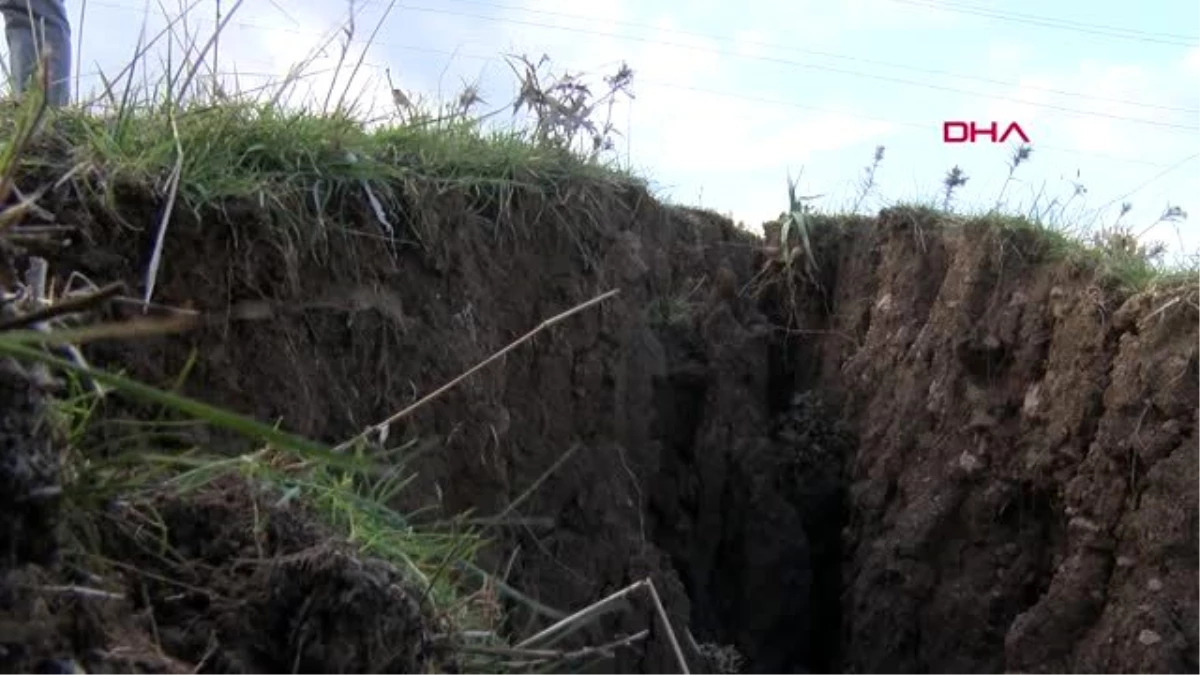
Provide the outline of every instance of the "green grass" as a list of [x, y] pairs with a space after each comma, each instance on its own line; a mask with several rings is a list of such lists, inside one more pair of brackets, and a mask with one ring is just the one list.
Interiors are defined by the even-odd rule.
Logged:
[[[433, 124], [403, 123], [370, 129], [361, 122], [338, 115], [324, 115], [304, 110], [283, 110], [261, 103], [225, 103], [212, 106], [195, 106], [181, 111], [139, 110], [112, 119], [64, 109], [56, 126], [60, 142], [73, 149], [71, 160], [85, 162], [111, 180], [152, 185], [164, 179], [177, 157], [177, 145], [183, 149], [183, 169], [179, 185], [180, 198], [191, 209], [231, 200], [248, 200], [267, 205], [292, 198], [304, 198], [321, 183], [333, 187], [365, 180], [382, 188], [416, 178], [449, 185], [511, 184], [536, 189], [551, 189], [565, 180], [628, 180], [608, 165], [586, 161], [555, 147], [536, 147], [515, 132], [487, 131], [467, 122]], [[13, 124], [7, 117], [2, 121], [6, 128]]]
[[[72, 181], [118, 216], [121, 206], [117, 188], [143, 190], [149, 198], [159, 198], [177, 160], [180, 164], [175, 209], [190, 212], [197, 221], [218, 214], [233, 204], [253, 204], [280, 233], [307, 242], [328, 235], [327, 227], [340, 227], [328, 216], [349, 200], [363, 204], [369, 189], [389, 222], [417, 195], [457, 190], [480, 201], [508, 201], [515, 192], [537, 193], [551, 206], [568, 192], [642, 183], [610, 163], [590, 160], [558, 147], [534, 144], [521, 131], [485, 129], [468, 121], [393, 124], [372, 128], [354, 119], [302, 110], [282, 110], [259, 102], [190, 107], [176, 112], [159, 109], [127, 110], [115, 116], [102, 116], [71, 109], [51, 112], [41, 135], [41, 147], [67, 150], [27, 153], [18, 171], [51, 179], [74, 170]], [[21, 109], [0, 110], [0, 132], [9, 135], [18, 127]], [[399, 233], [428, 243], [440, 233], [419, 229]]]
[[[1156, 221], [1133, 224], [1134, 203], [1123, 202], [1118, 214], [1107, 223], [1103, 211], [1115, 202], [1106, 202], [1098, 210], [1088, 205], [1088, 187], [1078, 180], [1067, 180], [1059, 194], [1047, 190], [1045, 184], [1022, 201], [1009, 188], [1021, 183], [1015, 175], [1027, 164], [1037, 161], [1035, 149], [1026, 145], [1012, 147], [1006, 162], [1007, 177], [996, 195], [981, 195], [961, 167], [955, 166], [943, 176], [940, 187], [918, 199], [892, 202], [880, 199], [880, 206], [900, 212], [918, 226], [918, 235], [940, 228], [983, 227], [1000, 232], [1002, 245], [1010, 245], [1029, 262], [1060, 263], [1080, 266], [1093, 274], [1097, 282], [1127, 295], [1146, 290], [1196, 285], [1200, 271], [1200, 251], [1180, 251], [1170, 258], [1164, 245], [1144, 241], [1142, 236], [1161, 223], [1179, 223], [1188, 218], [1183, 209], [1171, 205], [1156, 213]], [[829, 228], [840, 231], [853, 227], [876, 225], [860, 216], [862, 205], [876, 192], [878, 170], [884, 159], [886, 147], [878, 146], [858, 182], [857, 198], [847, 203], [841, 213], [822, 208], [810, 221], [814, 232]], [[971, 193], [973, 207], [956, 207], [963, 192]]]
[[[469, 561], [477, 547], [476, 534], [460, 532], [448, 537], [436, 530], [448, 523], [437, 523], [429, 533], [414, 528], [414, 524], [389, 507], [407, 483], [406, 453], [415, 441], [398, 448], [377, 450], [368, 460], [360, 443], [344, 454], [335, 454], [329, 446], [288, 433], [230, 411], [112, 373], [84, 367], [35, 348], [48, 340], [45, 334], [18, 332], [0, 333], [0, 355], [49, 366], [64, 377], [68, 391], [54, 403], [55, 422], [64, 430], [66, 443], [74, 454], [72, 464], [78, 485], [87, 485], [91, 497], [108, 498], [137, 489], [161, 487], [164, 480], [192, 490], [219, 476], [235, 473], [274, 486], [287, 500], [299, 497], [325, 515], [330, 523], [365, 552], [401, 563], [428, 585], [430, 569], [444, 566], [444, 557], [451, 549]], [[125, 397], [162, 407], [178, 420], [198, 422], [234, 432], [261, 449], [231, 457], [207, 454], [201, 449], [173, 455], [135, 450], [130, 453], [97, 452], [87, 445], [93, 425], [106, 421], [96, 418], [101, 394], [84, 383], [88, 380], [98, 381]], [[172, 420], [161, 419], [140, 424], [128, 419], [130, 434], [117, 440], [120, 446], [137, 447], [144, 434], [172, 435]], [[434, 564], [427, 553], [441, 551]], [[437, 542], [444, 542], [449, 548], [440, 548]]]
[[[1090, 234], [1065, 222], [1052, 223], [1025, 215], [1004, 213], [993, 210], [963, 213], [947, 210], [931, 202], [895, 204], [892, 209], [908, 218], [927, 234], [937, 229], [950, 230], [974, 227], [990, 229], [1001, 233], [1002, 239], [1029, 263], [1061, 263], [1079, 266], [1093, 276], [1096, 282], [1125, 295], [1156, 289], [1172, 289], [1200, 283], [1200, 258], [1193, 256], [1168, 260], [1146, 246], [1138, 244], [1124, 228], [1116, 228]], [[855, 215], [820, 213], [808, 219], [814, 239], [821, 240], [830, 233], [861, 227], [876, 227], [874, 220]]]
[[1017, 235], [1025, 235], [1024, 239], [1036, 242], [1035, 254], [1041, 260], [1049, 262], [1062, 262], [1079, 265], [1090, 271], [1101, 284], [1109, 285], [1124, 293], [1135, 293], [1157, 288], [1171, 288], [1196, 282], [1199, 270], [1194, 259], [1163, 261], [1150, 250], [1132, 240], [1126, 232], [1119, 230], [1087, 236], [1063, 227], [1057, 227], [1023, 217], [998, 214], [986, 214], [974, 218], [972, 222]]

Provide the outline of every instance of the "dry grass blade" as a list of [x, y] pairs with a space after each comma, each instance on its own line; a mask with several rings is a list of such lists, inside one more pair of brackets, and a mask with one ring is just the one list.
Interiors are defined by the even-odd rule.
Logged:
[[553, 464], [519, 496], [505, 507], [503, 511], [495, 517], [492, 521], [497, 522], [501, 521], [527, 499], [577, 451], [583, 445], [580, 443], [575, 443], [566, 452], [559, 456]]
[[[0, 158], [0, 204], [6, 203], [15, 189], [14, 179], [21, 160], [40, 127], [49, 107], [48, 99], [45, 93], [49, 87], [47, 55], [43, 54], [40, 59], [38, 87], [33, 87], [29, 93], [36, 95], [36, 103], [31, 114], [27, 112], [23, 119], [19, 119], [15, 137], [11, 139], [4, 153]], [[6, 218], [5, 222], [10, 223], [16, 220]]]
[[87, 14], [87, 0], [81, 0], [77, 22], [78, 41], [75, 49], [74, 76], [75, 82], [73, 87], [77, 97], [80, 90], [81, 92], [81, 84], [82, 68], [81, 64], [83, 48], [83, 39], [85, 32], [85, 22]]
[[645, 581], [643, 580], [626, 587], [566, 617], [515, 645], [516, 649], [525, 649], [569, 628], [585, 621], [592, 617], [603, 613], [607, 607], [616, 603], [638, 590], [644, 585]]
[[24, 220], [25, 216], [37, 210], [35, 197], [25, 197], [20, 199], [17, 203], [7, 208], [0, 212], [0, 231], [6, 230], [16, 223]]
[[497, 360], [543, 331], [575, 314], [591, 307], [619, 294], [620, 289], [614, 289], [575, 306], [542, 322], [535, 328], [485, 359], [476, 365], [411, 405], [403, 409], [386, 419], [364, 430], [359, 434], [333, 448], [335, 452], [343, 452], [351, 446], [367, 438], [373, 431], [380, 432], [396, 422], [406, 417], [437, 397], [452, 389], [468, 377]]
[[147, 267], [145, 283], [146, 287], [143, 298], [143, 312], [148, 311], [150, 302], [154, 291], [167, 229], [173, 212], [184, 161], [184, 153], [179, 134], [175, 116], [173, 110], [170, 114], [170, 122], [173, 134], [173, 138], [176, 148], [176, 160], [169, 178], [168, 197], [156, 236], [154, 249]]
[[183, 83], [178, 90], [180, 99], [184, 96], [200, 69], [206, 62], [205, 56], [213, 49], [220, 35], [224, 30], [229, 22], [238, 11], [244, 0], [237, 0], [215, 28], [208, 41], [200, 52], [198, 57], [189, 70]]
[[654, 604], [658, 616], [663, 626], [674, 653], [679, 663], [682, 673], [686, 675], [690, 672], [685, 658], [675, 633], [671, 625], [663, 604], [652, 579], [648, 578], [644, 581]]
[[74, 329], [57, 329], [50, 331], [9, 331], [2, 334], [4, 341], [15, 344], [36, 344], [46, 346], [72, 346], [100, 340], [115, 339], [128, 339], [181, 333], [197, 324], [197, 317], [190, 315], [180, 314], [164, 318], [150, 318], [100, 324]]
[[119, 282], [114, 282], [92, 293], [63, 301], [47, 307], [41, 308], [27, 314], [0, 321], [0, 331], [17, 329], [29, 326], [68, 314], [76, 313], [92, 309], [120, 293], [125, 286]]
[[127, 599], [124, 594], [97, 589], [76, 585], [50, 585], [37, 587], [41, 592], [69, 595], [82, 598], [105, 600], [121, 602]]
[[390, 15], [396, 4], [396, 0], [391, 0], [379, 18], [366, 43], [363, 47], [355, 64], [346, 82], [335, 109], [340, 112], [345, 111], [345, 104], [352, 85], [365, 60], [367, 52], [371, 45], [374, 44], [375, 39], [386, 18]]
[[53, 216], [39, 206], [38, 202], [49, 189], [56, 189], [73, 178], [75, 174], [83, 168], [83, 164], [77, 164], [60, 178], [49, 188], [43, 187], [33, 194], [26, 196], [10, 181], [8, 194], [16, 196], [20, 201], [0, 212], [0, 232], [4, 232], [7, 239], [11, 241], [21, 237], [27, 239], [31, 236], [47, 233], [48, 229], [24, 226], [20, 228], [21, 232], [15, 232], [14, 224], [22, 221], [27, 214], [49, 219]]
[[[181, 15], [172, 17], [162, 29], [149, 41], [145, 43], [145, 24], [143, 23], [138, 42], [130, 59], [115, 76], [109, 77], [102, 72], [97, 73], [103, 83], [103, 90], [94, 99], [82, 102], [82, 107], [87, 108], [105, 99], [112, 108], [123, 115], [128, 111], [129, 97], [132, 91], [131, 82], [138, 65], [142, 63], [148, 58], [149, 50], [164, 37], [170, 36], [178, 23], [195, 7], [203, 0], [191, 0], [190, 4], [183, 9]], [[115, 94], [115, 82], [126, 77], [127, 84], [122, 98], [119, 102]]]
[[[41, 363], [52, 368], [75, 374], [149, 403], [165, 406], [183, 414], [296, 454], [304, 459], [313, 460], [329, 467], [362, 470], [362, 464], [331, 452], [325, 444], [283, 431], [274, 426], [264, 424], [250, 418], [192, 399], [159, 389], [125, 377], [53, 356], [24, 342], [52, 342], [56, 336], [36, 332], [27, 336], [10, 332], [0, 334], [0, 354], [27, 361]], [[76, 331], [56, 331], [56, 333], [76, 333]]]
[[647, 629], [638, 632], [632, 635], [597, 646], [586, 647], [571, 651], [536, 649], [525, 649], [487, 646], [465, 645], [457, 647], [463, 652], [523, 659], [539, 663], [550, 662], [569, 662], [582, 660], [598, 656], [606, 656], [611, 654], [615, 649], [630, 646], [647, 638], [651, 632]]
[[585, 622], [589, 619], [604, 612], [607, 607], [616, 603], [639, 590], [645, 589], [651, 598], [657, 616], [672, 647], [682, 673], [688, 675], [690, 671], [677, 638], [655, 587], [651, 579], [647, 578], [628, 586], [582, 609], [515, 645], [515, 649], [523, 649]]

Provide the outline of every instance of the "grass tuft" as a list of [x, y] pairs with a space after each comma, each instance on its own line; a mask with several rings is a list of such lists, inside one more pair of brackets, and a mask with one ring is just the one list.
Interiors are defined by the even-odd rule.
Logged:
[[[1138, 226], [1129, 220], [1134, 204], [1123, 202], [1113, 222], [1101, 222], [1099, 215], [1103, 208], [1089, 211], [1085, 201], [1089, 191], [1078, 174], [1069, 182], [1065, 196], [1049, 196], [1043, 186], [1025, 206], [1006, 197], [1019, 169], [1034, 160], [1030, 145], [1014, 146], [1006, 162], [1008, 172], [991, 209], [959, 209], [954, 206], [970, 178], [961, 166], [953, 166], [941, 180], [940, 196], [923, 202], [911, 201], [892, 204], [889, 209], [907, 212], [906, 219], [915, 224], [914, 230], [920, 244], [929, 227], [956, 228], [968, 225], [994, 228], [1029, 261], [1060, 262], [1077, 266], [1093, 275], [1097, 283], [1126, 295], [1156, 289], [1169, 289], [1196, 284], [1200, 278], [1200, 253], [1179, 252], [1172, 258], [1163, 242], [1145, 240], [1146, 233], [1164, 222], [1178, 227], [1189, 215], [1179, 207], [1168, 205], [1153, 220]], [[866, 167], [853, 208], [849, 211], [852, 215], [877, 186], [876, 175], [884, 153], [882, 145], [875, 150], [872, 163]], [[860, 222], [853, 217], [830, 213], [819, 213], [809, 219], [815, 239], [823, 237], [826, 225], [838, 230]], [[779, 225], [769, 224], [766, 237], [769, 251], [773, 251], [771, 229]]]

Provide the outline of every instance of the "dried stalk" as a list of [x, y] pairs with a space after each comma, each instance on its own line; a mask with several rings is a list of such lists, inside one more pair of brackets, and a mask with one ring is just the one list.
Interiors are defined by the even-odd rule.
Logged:
[[591, 605], [580, 610], [521, 642], [514, 647], [519, 650], [525, 649], [532, 645], [600, 613], [604, 608], [621, 600], [636, 591], [645, 589], [650, 596], [657, 615], [663, 627], [683, 674], [689, 675], [690, 671], [688, 665], [659, 595], [651, 579], [648, 577], [616, 592]]
[[613, 289], [544, 321], [535, 328], [485, 359], [473, 367], [419, 400], [382, 421], [365, 429], [360, 433], [335, 447], [333, 452], [343, 452], [356, 443], [365, 439], [373, 432], [381, 433], [392, 424], [408, 416], [434, 399], [452, 389], [468, 377], [502, 357], [517, 347], [530, 340], [539, 333], [571, 316], [619, 294], [620, 289]]
[[27, 314], [0, 321], [0, 331], [16, 329], [29, 326], [68, 314], [76, 313], [92, 309], [121, 292], [125, 286], [120, 282], [114, 282], [92, 293], [82, 296], [65, 300], [55, 304], [39, 308]]
[[540, 649], [527, 649], [503, 647], [463, 645], [456, 648], [462, 652], [529, 660], [536, 662], [556, 661], [567, 662], [611, 654], [616, 648], [631, 646], [635, 643], [645, 639], [649, 636], [650, 631], [646, 629], [624, 638], [597, 646], [586, 647], [571, 651]]

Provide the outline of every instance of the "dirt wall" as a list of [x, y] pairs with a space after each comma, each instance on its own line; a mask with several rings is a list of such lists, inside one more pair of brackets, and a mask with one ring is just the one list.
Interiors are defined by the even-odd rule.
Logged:
[[[762, 285], [760, 241], [712, 214], [667, 208], [632, 190], [585, 190], [561, 196], [519, 193], [503, 210], [445, 192], [413, 200], [411, 218], [440, 233], [435, 244], [388, 243], [365, 213], [343, 212], [331, 236], [314, 246], [282, 245], [260, 213], [245, 209], [172, 224], [157, 300], [219, 310], [241, 300], [271, 300], [271, 320], [232, 320], [181, 338], [93, 350], [94, 356], [158, 383], [174, 379], [194, 347], [199, 357], [185, 387], [189, 393], [327, 440], [339, 440], [413, 402], [558, 312], [615, 287], [621, 295], [548, 330], [421, 410], [391, 433], [426, 441], [408, 504], [500, 514], [568, 451], [572, 455], [519, 508], [485, 563], [498, 566], [516, 551], [509, 583], [554, 609], [572, 610], [652, 574], [680, 631], [688, 626], [698, 641], [736, 645], [751, 671], [1195, 670], [1197, 666], [1197, 317], [1195, 296], [1141, 295], [1127, 299], [1072, 266], [1044, 260], [1032, 239], [986, 227], [946, 227], [904, 209], [830, 230], [818, 242], [821, 288]], [[149, 237], [77, 208], [72, 216], [92, 234], [59, 262], [97, 278], [138, 282]], [[644, 655], [622, 656], [614, 670], [669, 671], [675, 667], [663, 639]], [[647, 607], [613, 616], [592, 637], [649, 626]], [[135, 199], [123, 213], [133, 224], [152, 222], [153, 208]]]
[[850, 521], [844, 533], [844, 668], [859, 671], [1189, 672], [1197, 668], [1197, 314], [1195, 290], [1125, 296], [1069, 264], [1040, 262], [1036, 238], [985, 227], [944, 230], [913, 212], [892, 211], [864, 236], [846, 236], [839, 242], [829, 330], [855, 337], [855, 343], [827, 336], [812, 353], [819, 356], [822, 370], [799, 383], [835, 395], [857, 437], [857, 448], [848, 464]]

